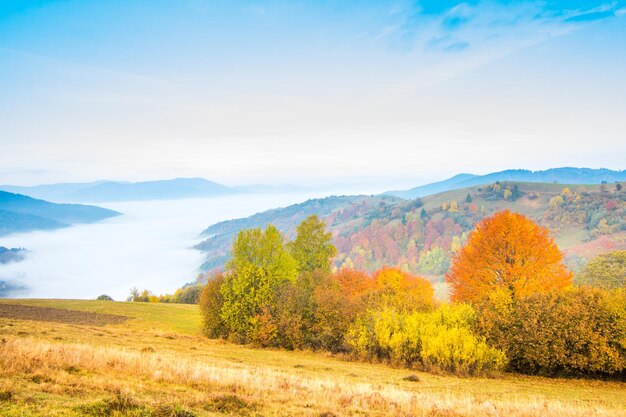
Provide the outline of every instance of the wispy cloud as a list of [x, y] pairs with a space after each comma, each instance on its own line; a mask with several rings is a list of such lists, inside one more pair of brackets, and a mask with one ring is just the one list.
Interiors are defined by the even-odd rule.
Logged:
[[146, 81], [163, 85], [169, 85], [169, 83], [165, 80], [149, 76], [109, 68], [100, 66], [96, 66], [78, 62], [56, 58], [21, 50], [17, 50], [10, 48], [0, 47], [0, 52], [4, 52], [25, 58], [37, 61], [44, 64], [50, 64], [50, 63], [81, 69], [86, 71], [90, 71], [104, 73], [110, 75], [122, 77], [138, 81]]
[[[586, 2], [584, 7], [573, 7], [567, 2], [500, 2], [488, 1], [466, 2], [441, 2], [435, 6], [434, 2], [422, 1], [412, 7], [404, 9], [404, 23], [398, 28], [399, 34], [414, 50], [438, 48], [443, 51], [458, 51], [461, 44], [465, 50], [469, 47], [473, 49], [482, 48], [506, 41], [508, 46], [513, 49], [563, 34], [580, 27], [582, 23], [612, 17], [619, 13], [618, 2], [606, 3]], [[450, 48], [451, 44], [457, 47]]]
[[[397, 23], [384, 28], [384, 37], [391, 48], [400, 50], [415, 63], [413, 74], [396, 79], [398, 93], [424, 88], [440, 83], [523, 49], [572, 32], [598, 20], [611, 18], [621, 13], [620, 2], [584, 1], [559, 1], [543, 2], [521, 1], [437, 1], [423, 0], [416, 2], [405, 2], [402, 7], [397, 5], [392, 9]], [[393, 87], [386, 91], [394, 91]]]

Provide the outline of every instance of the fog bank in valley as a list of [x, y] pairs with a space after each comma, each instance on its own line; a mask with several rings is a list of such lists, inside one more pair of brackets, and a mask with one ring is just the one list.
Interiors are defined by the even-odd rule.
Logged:
[[11, 292], [8, 296], [43, 298], [94, 298], [101, 294], [107, 294], [118, 300], [126, 299], [132, 287], [149, 289], [156, 293], [172, 292], [182, 285], [195, 279], [203, 257], [202, 253], [190, 248], [200, 240], [199, 233], [210, 224], [224, 220], [247, 216], [260, 211], [301, 202], [322, 194], [283, 194], [279, 195], [241, 195], [216, 198], [113, 203], [101, 205], [122, 212], [124, 215], [93, 224], [76, 226], [55, 231], [9, 235], [0, 240], [0, 244], [7, 247], [25, 247], [30, 251], [23, 262], [0, 265], [0, 280], [19, 290]]

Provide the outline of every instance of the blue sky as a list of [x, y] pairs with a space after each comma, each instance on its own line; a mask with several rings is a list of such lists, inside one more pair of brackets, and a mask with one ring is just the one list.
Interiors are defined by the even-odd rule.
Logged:
[[205, 1], [201, 0], [19, 1], [0, 1], [0, 183], [35, 183], [71, 180], [165, 178], [179, 176], [202, 176], [229, 184], [252, 182], [296, 182], [308, 184], [352, 181], [386, 181], [408, 185], [460, 172], [483, 172], [513, 167], [534, 169], [570, 165], [625, 169], [626, 151], [626, 1], [514, 1]]

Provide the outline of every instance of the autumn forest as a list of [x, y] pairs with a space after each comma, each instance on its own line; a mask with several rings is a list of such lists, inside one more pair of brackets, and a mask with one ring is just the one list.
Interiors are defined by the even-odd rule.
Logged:
[[[445, 279], [450, 289], [450, 303], [442, 303], [434, 298], [434, 288], [428, 280], [396, 267], [382, 267], [371, 274], [346, 267], [333, 270], [333, 258], [337, 252], [325, 223], [316, 216], [311, 216], [298, 225], [294, 241], [285, 242], [276, 227], [241, 230], [234, 240], [231, 257], [224, 272], [211, 275], [200, 296], [206, 336], [269, 347], [321, 349], [347, 353], [361, 358], [425, 369], [475, 375], [505, 370], [544, 375], [622, 375], [626, 367], [626, 318], [622, 255], [598, 259], [608, 265], [614, 263], [621, 269], [615, 273], [616, 286], [600, 288], [590, 281], [574, 286], [573, 273], [563, 262], [563, 256], [548, 230], [521, 214], [502, 211], [484, 218], [457, 244]], [[406, 221], [406, 231], [421, 223], [419, 219]], [[442, 223], [454, 224], [453, 218], [445, 218]]]

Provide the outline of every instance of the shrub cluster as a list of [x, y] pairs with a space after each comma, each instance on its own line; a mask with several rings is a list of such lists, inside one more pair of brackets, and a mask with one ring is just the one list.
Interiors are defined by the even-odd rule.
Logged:
[[197, 304], [199, 303], [200, 294], [202, 290], [202, 286], [198, 285], [189, 285], [182, 288], [177, 289], [174, 294], [156, 295], [152, 293], [148, 290], [144, 290], [140, 292], [135, 288], [132, 289], [130, 295], [127, 299], [127, 301], [138, 302], [163, 303]]
[[347, 269], [331, 272], [330, 259], [335, 253], [330, 234], [326, 232], [321, 221], [313, 216], [301, 224], [295, 240], [284, 245], [276, 228], [244, 230], [235, 238], [231, 259], [224, 274], [215, 274], [203, 289], [200, 299], [200, 306], [204, 319], [204, 332], [208, 337], [229, 339], [236, 342], [292, 349], [307, 348], [349, 353], [364, 358], [391, 362], [400, 365], [472, 374], [502, 369], [506, 361], [503, 353], [488, 346], [483, 339], [473, 333], [474, 311], [468, 304], [436, 307], [433, 288], [429, 281], [395, 268], [383, 268], [372, 274]]
[[476, 331], [484, 335], [489, 343], [506, 352], [512, 370], [524, 373], [547, 375], [616, 375], [626, 371], [626, 298], [623, 291], [610, 292], [581, 286], [561, 292], [537, 293], [521, 299], [513, 299], [502, 293], [495, 294], [478, 308]]
[[350, 327], [347, 337], [348, 343], [356, 354], [362, 357], [388, 360], [393, 363], [412, 367], [417, 365], [424, 369], [441, 370], [461, 374], [478, 374], [502, 369], [506, 363], [506, 358], [503, 352], [488, 345], [484, 339], [473, 333], [472, 327], [475, 317], [473, 308], [465, 303], [451, 306], [442, 306], [431, 312], [400, 312], [388, 309], [374, 312], [356, 320]]
[[[356, 321], [385, 309], [404, 312], [421, 311], [430, 311], [434, 309], [433, 288], [427, 280], [409, 274], [394, 268], [383, 268], [372, 276], [358, 271], [343, 269], [335, 273], [326, 273], [318, 269], [300, 274], [294, 282], [288, 281], [276, 287], [268, 302], [258, 306], [251, 305], [258, 299], [258, 291], [249, 291], [257, 295], [235, 305], [226, 303], [233, 281], [228, 279], [226, 274], [215, 274], [203, 289], [200, 299], [200, 306], [204, 319], [204, 332], [207, 336], [228, 338], [238, 342], [294, 349], [310, 348], [315, 349], [324, 349], [335, 352], [348, 352], [352, 347], [346, 343], [346, 335], [351, 325]], [[257, 310], [254, 314], [249, 312], [253, 307]]]
[[104, 294], [102, 294], [96, 298], [96, 300], [101, 301], [114, 301], [113, 298], [108, 295]]

